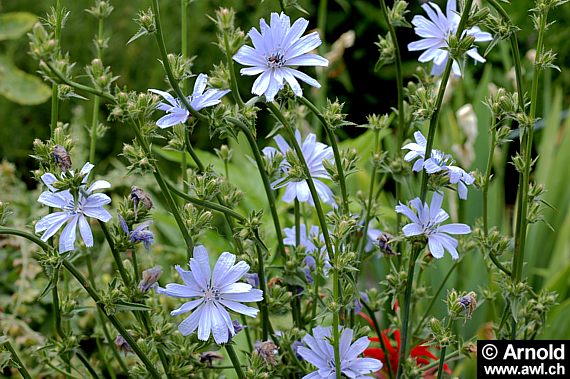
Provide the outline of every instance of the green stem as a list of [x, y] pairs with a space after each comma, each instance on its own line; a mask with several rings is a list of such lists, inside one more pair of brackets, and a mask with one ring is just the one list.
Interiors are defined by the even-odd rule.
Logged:
[[242, 99], [240, 94], [234, 67], [234, 63], [231, 54], [228, 33], [225, 29], [223, 34], [224, 44], [224, 48], [230, 76], [230, 82], [232, 93], [234, 100], [240, 107], [244, 107], [245, 104]]
[[136, 252], [136, 248], [133, 248], [131, 251], [132, 262], [133, 266], [134, 276], [135, 277], [134, 280], [135, 283], [139, 283], [140, 281], [140, 271]]
[[[295, 234], [295, 249], [293, 249], [293, 258], [296, 263], [297, 259], [298, 250], [300, 246], [301, 242], [301, 223], [300, 204], [297, 198], [294, 202]], [[292, 309], [292, 316], [294, 325], [299, 328], [302, 328], [301, 321], [301, 311], [300, 296], [296, 294], [295, 287], [296, 286], [292, 285], [288, 287], [290, 287], [294, 296], [291, 303]], [[308, 235], [308, 225], [305, 225], [305, 229]]]
[[235, 211], [225, 206], [219, 204], [204, 200], [199, 199], [191, 196], [179, 190], [170, 182], [166, 181], [167, 186], [173, 194], [174, 194], [195, 205], [216, 211], [228, 216], [232, 217], [240, 221], [246, 221], [246, 218]]
[[269, 334], [269, 317], [267, 303], [267, 297], [268, 295], [266, 278], [265, 277], [264, 262], [263, 251], [260, 244], [256, 244], [256, 248], [258, 261], [258, 273], [260, 285], [260, 288], [263, 293], [263, 298], [260, 303], [260, 309], [262, 325], [262, 341], [268, 340]]
[[[273, 114], [274, 114], [284, 127], [289, 137], [289, 139], [303, 168], [305, 179], [311, 193], [325, 242], [327, 251], [333, 262], [337, 263], [335, 250], [332, 247], [325, 216], [312, 177], [301, 148], [295, 137], [294, 131], [284, 116], [275, 104], [271, 102], [266, 104]], [[340, 341], [339, 330], [339, 312], [334, 311], [333, 314], [333, 344], [335, 360], [336, 374], [337, 379], [340, 379], [341, 374], [339, 345]], [[333, 267], [333, 293], [334, 301], [338, 306], [339, 296], [339, 279], [338, 275], [339, 267]]]
[[115, 103], [115, 98], [109, 93], [96, 88], [81, 84], [74, 81], [68, 78], [60, 71], [50, 62], [46, 60], [45, 64], [50, 70], [61, 82], [70, 86], [78, 90], [98, 96]]
[[81, 351], [77, 351], [76, 355], [82, 363], [93, 378], [98, 379], [99, 377], [97, 373], [94, 369], [89, 362], [89, 361]]
[[491, 127], [490, 125], [491, 135], [491, 142], [489, 151], [485, 176], [483, 190], [482, 188], [483, 202], [483, 217], [484, 233], [485, 237], [488, 237], [488, 192], [491, 175], [491, 172], [493, 164], [493, 155], [495, 147], [496, 142], [496, 138], [495, 117], [493, 117]]
[[425, 311], [423, 316], [418, 325], [414, 331], [413, 335], [417, 335], [420, 331], [424, 323], [427, 319], [431, 310], [439, 296], [449, 278], [454, 270], [458, 267], [459, 263], [457, 260], [453, 265], [448, 271], [446, 275], [442, 281], [440, 285], [432, 297], [428, 306]]
[[366, 209], [366, 215], [364, 221], [364, 226], [362, 235], [362, 239], [360, 241], [360, 245], [358, 257], [358, 261], [360, 261], [360, 257], [363, 255], [366, 245], [368, 239], [367, 235], [370, 223], [372, 203], [374, 194], [374, 185], [376, 181], [376, 176], [378, 167], [376, 165], [376, 160], [374, 159], [374, 155], [378, 152], [380, 144], [379, 143], [379, 134], [376, 130], [374, 134], [375, 138], [375, 149], [373, 153], [373, 164], [370, 182], [369, 187], [369, 191]]
[[[59, 95], [58, 84], [54, 83], [52, 85], [51, 108], [51, 120], [50, 124], [51, 138], [53, 138], [55, 129], [57, 127], [59, 108]], [[58, 46], [58, 49], [61, 49], [61, 45], [62, 13], [62, 8], [60, 0], [56, 0], [55, 11], [56, 17], [56, 21], [54, 33], [54, 38]], [[58, 51], [58, 55], [61, 53]]]
[[224, 346], [229, 356], [237, 375], [239, 379], [245, 379], [245, 375], [244, 374], [237, 355], [231, 343], [226, 343], [228, 344], [224, 344]]
[[[99, 121], [99, 115], [100, 97], [95, 96], [93, 100], [92, 117], [92, 121], [90, 133], [90, 140], [89, 161], [93, 163], [95, 160], [96, 147], [97, 139], [97, 129]], [[102, 41], [104, 37], [104, 19], [99, 17], [98, 22], [98, 26], [97, 41]], [[99, 43], [96, 43], [97, 57], [100, 61], [102, 58], [102, 52]]]
[[12, 359], [16, 362], [18, 370], [24, 379], [30, 379], [32, 378], [19, 357], [17, 353], [11, 344], [10, 340], [7, 337], [6, 339], [3, 343], [3, 344], [8, 350], [11, 353]]
[[[188, 258], [191, 258], [194, 248], [194, 243], [192, 238], [189, 233], [184, 221], [181, 216], [177, 205], [173, 198], [171, 193], [158, 166], [154, 165], [153, 174], [157, 183], [158, 184], [170, 210], [174, 217], [179, 229], [182, 234], [187, 247], [187, 252]], [[152, 152], [144, 136], [142, 135], [138, 125], [134, 122], [132, 125], [137, 140], [143, 149], [147, 157], [152, 161]]]
[[389, 357], [389, 352], [385, 344], [380, 327], [373, 311], [368, 304], [361, 299], [360, 301], [366, 310], [369, 316], [372, 320], [378, 337], [381, 348], [384, 353], [385, 361], [389, 377], [391, 379], [393, 378], [393, 374]]
[[62, 339], [65, 335], [62, 327], [61, 318], [61, 312], [60, 307], [58, 287], [59, 277], [59, 268], [54, 268], [53, 276], [52, 301], [52, 306], [54, 314], [54, 324], [57, 336]]
[[255, 138], [251, 131], [244, 123], [237, 119], [232, 117], [227, 117], [228, 121], [236, 126], [244, 133], [252, 151], [262, 180], [268, 201], [277, 239], [278, 246], [278, 250], [282, 258], [285, 259], [285, 250], [283, 242], [283, 237], [278, 214], [276, 206], [275, 197], [271, 183], [263, 164], [263, 159]]
[[[404, 94], [403, 81], [403, 75], [401, 55], [395, 28], [390, 19], [385, 1], [386, 0], [380, 0], [381, 9], [387, 24], [388, 31], [392, 40], [394, 48], [395, 63], [396, 69], [397, 93], [398, 125], [397, 130], [397, 146], [403, 146], [405, 134]], [[395, 181], [396, 202], [397, 204], [401, 201], [402, 191], [400, 180]], [[397, 213], [396, 226], [398, 230], [401, 222], [401, 214]]]
[[[128, 373], [128, 368], [125, 363], [120, 354], [114, 346], [114, 342], [111, 337], [101, 311], [98, 307], [97, 310], [97, 317], [102, 328], [107, 343], [110, 347], [115, 358], [119, 364], [124, 373]], [[88, 278], [93, 288], [97, 291], [92, 265], [92, 258], [91, 253], [89, 250], [86, 256], [86, 260], [88, 271]], [[112, 376], [113, 375], [110, 366], [108, 368]]]
[[[188, 58], [188, 21], [187, 23], [188, 15], [188, 0], [180, 0], [181, 28], [180, 32], [181, 34], [181, 54], [184, 58]], [[186, 147], [186, 137], [182, 151], [181, 172], [182, 180], [182, 184], [184, 192], [188, 191], [187, 163], [187, 159], [186, 155], [184, 151]], [[183, 93], [189, 93], [188, 80], [183, 80]], [[184, 134], [187, 135], [186, 130], [184, 130]]]
[[324, 117], [319, 111], [316, 106], [312, 103], [305, 97], [298, 97], [299, 101], [308, 107], [315, 115], [320, 121], [323, 125], [332, 148], [335, 161], [335, 165], [338, 172], [339, 178], [338, 178], [340, 187], [343, 204], [342, 209], [345, 215], [349, 213], [349, 204], [346, 185], [346, 177], [345, 177], [340, 154], [334, 131], [332, 129]]
[[[141, 360], [153, 378], [158, 378], [160, 377], [154, 366], [130, 334], [125, 329], [117, 318], [112, 314], [108, 314], [105, 309], [104, 304], [102, 299], [83, 275], [72, 263], [62, 258], [62, 265], [72, 274], [91, 297], [101, 311], [115, 327], [120, 334], [124, 337], [135, 353]], [[16, 235], [27, 239], [36, 244], [45, 251], [50, 251], [51, 247], [35, 235], [12, 228], [0, 227], [0, 234], [5, 234]]]
[[[433, 368], [437, 366], [439, 366], [439, 360], [437, 361], [435, 361], [427, 365], [421, 367], [421, 369], [424, 373]], [[456, 350], [446, 356], [445, 357], [445, 361], [449, 361], [451, 359], [456, 357], [460, 355], [461, 351], [460, 350]]]
[[240, 316], [241, 322], [244, 328], [244, 331], [246, 335], [246, 339], [250, 353], [251, 352], [253, 351], [253, 345], [250, 331], [248, 327], [247, 319], [245, 315], [241, 314]]
[[95, 302], [97, 306], [109, 320], [126, 341], [143, 363], [153, 378], [160, 378], [160, 376], [153, 364], [148, 357], [142, 350], [140, 347], [115, 316], [106, 312], [102, 299], [96, 291], [92, 288], [83, 275], [77, 270], [73, 264], [66, 260], [63, 260], [64, 267], [74, 276]]
[[[440, 356], [437, 374], [437, 379], [441, 379], [443, 375], [443, 369], [446, 358], [445, 353], [446, 353], [447, 345], [442, 347], [441, 346]], [[452, 324], [453, 319], [450, 317], [447, 324], [447, 329], [449, 330]]]
[[113, 238], [108, 229], [106, 225], [103, 221], [99, 221], [100, 226], [103, 232], [111, 251], [119, 272], [121, 278], [126, 286], [129, 287], [131, 284], [131, 280], [124, 266], [121, 258], [120, 253], [116, 248]]
[[[320, 55], [324, 55], [327, 52], [325, 39], [327, 19], [328, 0], [319, 0], [319, 3], [317, 17], [317, 26], [321, 39], [323, 42], [318, 49]], [[317, 104], [321, 109], [325, 107], [326, 103], [328, 87], [328, 67], [319, 67], [317, 70], [318, 81], [321, 86], [316, 95]], [[318, 137], [320, 135], [318, 125], [316, 123], [315, 128]]]
[[162, 61], [169, 83], [179, 99], [191, 114], [197, 119], [203, 121], [207, 121], [207, 117], [192, 108], [186, 97], [180, 88], [174, 76], [168, 60], [168, 54], [166, 50], [160, 17], [160, 11], [158, 3], [158, 0], [152, 0], [152, 8], [155, 18], [156, 31], [155, 36], [159, 49]]
[[[442, 75], [434, 110], [430, 122], [424, 160], [427, 161], [431, 156], [434, 141], [435, 133], [439, 119], [439, 116], [448, 80], [450, 76], [453, 60], [451, 56], [449, 56], [444, 70]], [[456, 33], [456, 37], [460, 39], [466, 24], [473, 1], [474, 0], [466, 0], [464, 7], [462, 10], [461, 18]], [[428, 176], [427, 171], [423, 170], [421, 186], [421, 193], [420, 197], [422, 202], [424, 202], [427, 194], [428, 182]]]
[[415, 244], [412, 248], [412, 253], [409, 264], [406, 285], [404, 296], [403, 307], [402, 333], [400, 350], [398, 363], [399, 362], [396, 379], [399, 379], [403, 373], [404, 364], [407, 356], [408, 335], [411, 303], [412, 297], [413, 280], [415, 269], [415, 263], [423, 247]]
[[[535, 60], [535, 71], [532, 82], [530, 101], [530, 106], [529, 117], [532, 125], [528, 125], [528, 132], [526, 135], [525, 142], [521, 144], [521, 150], [524, 145], [523, 155], [525, 160], [525, 164], [522, 176], [522, 182], [519, 188], [521, 195], [518, 210], [518, 220], [516, 229], [515, 252], [513, 259], [513, 277], [516, 283], [521, 280], [524, 261], [527, 228], [528, 224], [528, 192], [530, 184], [530, 173], [532, 157], [531, 158], [534, 127], [534, 122], [536, 115], [538, 96], [538, 87], [541, 71]], [[548, 9], [544, 13], [540, 14], [540, 23], [538, 33], [538, 38], [536, 52], [537, 59], [542, 56], [544, 47], [544, 34], [547, 24]]]

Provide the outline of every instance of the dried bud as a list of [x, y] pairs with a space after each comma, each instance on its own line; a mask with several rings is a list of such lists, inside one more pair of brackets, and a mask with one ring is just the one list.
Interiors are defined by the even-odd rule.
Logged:
[[477, 299], [476, 301], [477, 296], [475, 292], [471, 291], [467, 295], [463, 296], [458, 300], [458, 304], [460, 304], [463, 308], [465, 312], [465, 319], [471, 319], [473, 312], [476, 310], [477, 306]]
[[130, 198], [133, 203], [135, 212], [135, 221], [137, 218], [137, 210], [139, 203], [145, 208], [143, 209], [149, 210], [153, 207], [153, 203], [149, 195], [142, 190], [142, 189], [132, 185], [131, 189]]
[[154, 266], [154, 267], [147, 269], [142, 272], [142, 279], [139, 284], [138, 289], [143, 293], [147, 292], [151, 288], [157, 287], [157, 283], [163, 272], [161, 266]]
[[209, 367], [212, 367], [214, 361], [217, 360], [223, 360], [224, 358], [222, 355], [216, 352], [212, 351], [208, 351], [200, 354], [200, 362], [205, 364]]
[[235, 320], [232, 321], [232, 322], [234, 329], [235, 334], [237, 334], [244, 329], [244, 326], [242, 324], [241, 325], [237, 319]]
[[257, 341], [255, 345], [255, 353], [259, 356], [268, 364], [274, 366], [277, 364], [278, 346], [271, 341]]
[[69, 154], [63, 146], [59, 145], [55, 145], [52, 154], [52, 156], [57, 166], [64, 172], [68, 171], [72, 166], [71, 158]]

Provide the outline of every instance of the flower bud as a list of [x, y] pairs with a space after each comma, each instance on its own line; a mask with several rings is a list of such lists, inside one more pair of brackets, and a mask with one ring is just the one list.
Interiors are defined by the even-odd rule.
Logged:
[[157, 287], [157, 283], [163, 272], [161, 266], [154, 266], [154, 267], [147, 269], [142, 272], [142, 279], [139, 283], [138, 289], [143, 293], [147, 292], [151, 288]]

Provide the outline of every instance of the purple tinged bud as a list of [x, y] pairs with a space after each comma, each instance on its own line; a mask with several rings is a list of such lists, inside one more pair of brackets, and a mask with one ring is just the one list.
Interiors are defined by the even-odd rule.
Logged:
[[310, 267], [309, 266], [305, 266], [303, 269], [303, 272], [305, 276], [307, 281], [309, 284], [313, 284], [314, 282], [313, 276], [312, 276]]
[[244, 326], [241, 324], [239, 322], [236, 318], [232, 323], [234, 328], [235, 334], [237, 334], [244, 329]]
[[295, 354], [298, 359], [302, 361], [303, 360], [305, 360], [302, 357], [297, 351], [299, 347], [305, 346], [305, 344], [299, 340], [296, 340], [291, 343], [291, 348], [292, 350]]
[[251, 285], [251, 286], [255, 288], [259, 288], [260, 283], [258, 274], [256, 273], [248, 273], [244, 276], [246, 283], [247, 283]]
[[155, 266], [142, 272], [142, 279], [139, 284], [138, 289], [143, 293], [147, 292], [151, 288], [157, 287], [157, 283], [163, 272], [161, 266]]
[[133, 351], [132, 349], [126, 340], [123, 336], [119, 334], [119, 335], [116, 336], [114, 343], [118, 350], [122, 352], [126, 355], [128, 353], [132, 353]]
[[142, 242], [144, 246], [147, 251], [150, 249], [150, 245], [154, 242], [154, 236], [152, 232], [149, 228], [153, 221], [148, 221], [141, 224], [134, 229], [130, 234], [129, 242], [134, 243]]
[[124, 218], [119, 214], [118, 216], [119, 220], [119, 225], [120, 223], [121, 228], [124, 232], [124, 233], [128, 235], [129, 233], [129, 229], [127, 224]]

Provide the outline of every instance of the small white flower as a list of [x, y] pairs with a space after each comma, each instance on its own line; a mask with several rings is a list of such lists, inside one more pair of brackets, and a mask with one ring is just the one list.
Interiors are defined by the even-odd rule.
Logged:
[[[335, 206], [334, 195], [328, 186], [316, 178], [331, 179], [323, 164], [323, 160], [334, 160], [332, 148], [322, 143], [316, 141], [316, 135], [312, 133], [308, 135], [304, 141], [301, 141], [301, 136], [298, 130], [295, 133], [295, 138], [301, 147], [302, 153], [309, 169], [310, 175], [313, 179], [314, 184], [319, 198], [325, 203]], [[314, 202], [310, 192], [309, 186], [305, 179], [287, 178], [276, 181], [272, 184], [274, 188], [286, 187], [283, 199], [286, 203], [292, 203], [296, 197], [301, 202], [307, 202], [314, 207]], [[291, 149], [283, 137], [278, 135], [274, 138], [282, 155], [286, 157], [287, 151]], [[263, 151], [266, 156], [271, 160], [276, 150], [271, 147], [266, 147]], [[284, 160], [281, 167], [286, 174], [290, 166], [288, 162]]]
[[227, 309], [255, 318], [259, 310], [240, 303], [245, 302], [257, 302], [263, 300], [263, 292], [246, 283], [238, 282], [251, 268], [246, 262], [242, 261], [235, 264], [236, 256], [227, 252], [222, 253], [218, 259], [212, 273], [209, 264], [208, 254], [204, 246], [194, 247], [193, 257], [189, 261], [190, 271], [185, 271], [179, 266], [175, 267], [183, 281], [183, 285], [175, 283], [166, 284], [166, 288], [158, 288], [156, 292], [179, 298], [196, 298], [185, 303], [179, 308], [171, 312], [172, 316], [194, 311], [185, 320], [180, 323], [178, 329], [185, 337], [198, 329], [198, 338], [203, 341], [207, 341], [212, 333], [217, 344], [227, 343], [230, 337], [235, 334], [235, 329]]
[[302, 96], [302, 89], [297, 79], [317, 88], [321, 85], [314, 79], [298, 70], [291, 68], [291, 66], [328, 66], [328, 60], [318, 55], [309, 53], [322, 44], [318, 32], [313, 32], [301, 38], [308, 25], [308, 21], [302, 18], [297, 19], [291, 26], [289, 17], [283, 13], [272, 13], [269, 26], [264, 19], [260, 19], [260, 32], [253, 27], [248, 34], [253, 44], [253, 48], [244, 44], [233, 57], [236, 62], [249, 67], [241, 69], [240, 74], [245, 75], [259, 75], [252, 86], [252, 93], [258, 95], [265, 95], [267, 101], [273, 101], [278, 91], [283, 88], [285, 80], [297, 96]]
[[[102, 207], [112, 201], [106, 194], [92, 192], [99, 190], [110, 188], [112, 184], [103, 180], [97, 180], [86, 189], [81, 187], [77, 201], [69, 190], [59, 191], [52, 185], [59, 180], [52, 173], [45, 173], [41, 178], [49, 190], [43, 192], [38, 199], [40, 203], [63, 211], [49, 214], [41, 219], [35, 226], [35, 233], [44, 232], [41, 238], [45, 242], [56, 233], [63, 225], [67, 223], [59, 239], [59, 252], [64, 253], [74, 249], [77, 227], [86, 246], [93, 247], [93, 237], [91, 229], [85, 216], [92, 217], [107, 223], [112, 217], [108, 211]], [[80, 172], [83, 177], [82, 183], [86, 184], [89, 173], [94, 166], [88, 162], [83, 167]], [[69, 171], [69, 175], [73, 175], [73, 171]]]
[[[185, 123], [189, 116], [189, 112], [180, 100], [175, 98], [167, 92], [155, 89], [149, 89], [150, 92], [157, 94], [164, 98], [167, 102], [160, 102], [157, 108], [168, 113], [158, 120], [156, 125], [162, 128], [167, 128], [178, 124]], [[199, 111], [204, 108], [216, 105], [220, 103], [223, 96], [230, 92], [230, 90], [209, 89], [204, 93], [207, 85], [208, 77], [206, 74], [199, 74], [194, 85], [193, 94], [187, 97], [188, 102], [194, 110]]]
[[[302, 346], [298, 347], [297, 352], [301, 357], [318, 369], [306, 375], [302, 379], [334, 379], [336, 370], [335, 365], [334, 349], [330, 341], [331, 337], [332, 327], [319, 327], [313, 328], [313, 336], [308, 334], [303, 338], [303, 342], [309, 347]], [[357, 379], [368, 377], [373, 373], [381, 369], [383, 365], [381, 361], [373, 358], [358, 358], [370, 344], [368, 337], [361, 337], [352, 344], [353, 330], [346, 328], [342, 330], [339, 343], [340, 363], [341, 372], [345, 377]]]
[[400, 203], [396, 208], [396, 212], [403, 214], [410, 219], [412, 223], [405, 225], [402, 229], [406, 237], [425, 235], [428, 239], [429, 250], [435, 258], [442, 258], [446, 249], [449, 252], [454, 260], [459, 258], [457, 251], [458, 241], [447, 234], [467, 234], [471, 232], [469, 225], [458, 223], [452, 223], [444, 225], [439, 225], [450, 217], [442, 208], [443, 194], [436, 192], [433, 195], [430, 205], [428, 206], [427, 202], [423, 204], [419, 198], [413, 199], [410, 203], [413, 208], [417, 211], [417, 214], [409, 207]]
[[420, 131], [414, 132], [415, 143], [408, 143], [401, 148], [411, 150], [405, 155], [404, 160], [409, 162], [416, 160], [413, 165], [412, 170], [418, 172], [425, 169], [428, 174], [432, 174], [443, 171], [447, 173], [450, 184], [457, 184], [457, 188], [460, 199], [467, 199], [468, 190], [467, 186], [473, 184], [475, 179], [474, 176], [468, 173], [460, 167], [453, 165], [453, 161], [450, 155], [446, 154], [439, 150], [433, 149], [429, 159], [425, 161], [425, 153], [427, 141]]
[[[437, 76], [441, 75], [446, 65], [449, 56], [448, 43], [450, 36], [455, 35], [461, 18], [456, 9], [456, 0], [448, 0], [445, 16], [437, 4], [430, 2], [421, 6], [429, 17], [429, 21], [425, 16], [416, 15], [412, 21], [416, 34], [423, 39], [413, 42], [408, 45], [408, 49], [412, 51], [426, 50], [420, 56], [418, 60], [423, 63], [433, 61], [433, 65], [431, 74]], [[475, 26], [464, 31], [463, 36], [467, 35], [475, 37], [475, 42], [487, 42], [493, 39], [492, 34], [482, 31]], [[470, 57], [479, 62], [484, 63], [485, 59], [478, 53], [477, 48], [474, 46], [466, 52]], [[454, 60], [452, 66], [453, 73], [457, 76], [461, 76], [461, 69], [458, 61]]]

